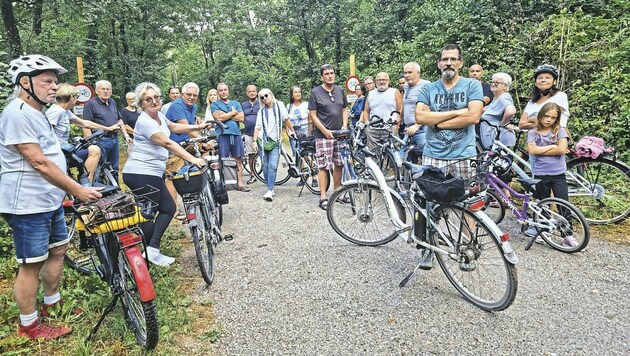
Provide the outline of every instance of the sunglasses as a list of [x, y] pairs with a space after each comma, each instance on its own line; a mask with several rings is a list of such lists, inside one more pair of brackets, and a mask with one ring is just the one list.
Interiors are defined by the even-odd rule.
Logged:
[[269, 94], [263, 94], [265, 95], [260, 95], [260, 99], [263, 100], [269, 97]]
[[330, 96], [331, 102], [333, 102], [334, 104], [335, 100], [335, 99], [332, 94], [332, 91], [330, 91], [329, 93], [328, 91], [329, 98]]

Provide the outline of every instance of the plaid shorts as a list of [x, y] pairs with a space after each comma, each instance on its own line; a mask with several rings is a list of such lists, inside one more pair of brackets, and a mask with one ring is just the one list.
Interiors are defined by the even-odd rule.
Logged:
[[343, 165], [342, 158], [340, 152], [341, 142], [335, 139], [320, 138], [316, 138], [315, 144], [316, 152], [315, 156], [318, 168], [326, 170], [332, 170], [334, 165], [339, 166]]
[[423, 165], [430, 165], [438, 168], [442, 168], [447, 167], [443, 171], [445, 175], [451, 173], [455, 177], [461, 177], [465, 179], [470, 177], [476, 173], [477, 164], [472, 165], [470, 160], [476, 158], [475, 156], [463, 159], [445, 160], [429, 157], [425, 155], [422, 162]]

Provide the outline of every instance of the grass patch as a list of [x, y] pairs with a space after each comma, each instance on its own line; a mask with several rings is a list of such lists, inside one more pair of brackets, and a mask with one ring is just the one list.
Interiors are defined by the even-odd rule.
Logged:
[[[62, 310], [56, 310], [51, 322], [73, 327], [73, 335], [57, 341], [30, 341], [16, 336], [19, 313], [13, 295], [13, 285], [17, 269], [17, 264], [12, 254], [0, 254], [0, 354], [7, 355], [51, 354], [70, 355], [113, 355], [144, 354], [144, 349], [137, 345], [133, 333], [127, 326], [120, 304], [105, 319], [92, 342], [86, 344], [85, 340], [111, 298], [108, 286], [95, 275], [87, 276], [65, 267], [61, 291], [66, 304]], [[203, 347], [204, 352], [211, 352], [210, 344], [218, 339], [221, 331], [214, 326], [214, 319], [211, 302], [195, 302], [191, 294], [203, 281], [198, 273], [191, 278], [190, 273], [183, 265], [177, 263], [169, 268], [151, 266], [151, 274], [157, 293], [158, 315], [160, 335], [159, 343], [153, 353], [160, 355], [180, 354], [186, 348], [186, 344], [194, 349]], [[191, 246], [185, 226], [173, 224], [163, 236], [164, 253], [177, 257], [181, 255], [183, 250]], [[80, 307], [84, 312], [80, 317], [69, 316], [69, 311], [74, 307]], [[40, 286], [39, 302], [43, 298]]]

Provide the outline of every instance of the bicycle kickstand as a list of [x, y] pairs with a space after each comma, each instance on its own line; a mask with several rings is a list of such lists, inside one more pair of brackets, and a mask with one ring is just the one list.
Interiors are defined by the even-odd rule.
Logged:
[[418, 263], [412, 272], [411, 272], [399, 283], [399, 287], [402, 288], [405, 286], [414, 275], [419, 268], [421, 264], [422, 263]]
[[89, 334], [85, 341], [86, 343], [92, 340], [93, 337], [96, 333], [100, 327], [100, 326], [104, 319], [109, 313], [113, 311], [116, 305], [119, 298], [119, 296], [115, 295], [111, 302], [107, 305], [97, 323], [92, 329]]

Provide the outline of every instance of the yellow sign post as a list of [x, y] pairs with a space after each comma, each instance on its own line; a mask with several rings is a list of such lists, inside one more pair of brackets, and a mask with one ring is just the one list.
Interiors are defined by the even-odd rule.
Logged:
[[84, 82], [84, 78], [83, 65], [82, 57], [76, 57], [77, 68], [78, 82], [78, 83], [82, 83]]
[[355, 63], [355, 55], [353, 54], [351, 54], [349, 59], [350, 71], [350, 76], [355, 76], [355, 70], [356, 72]]

